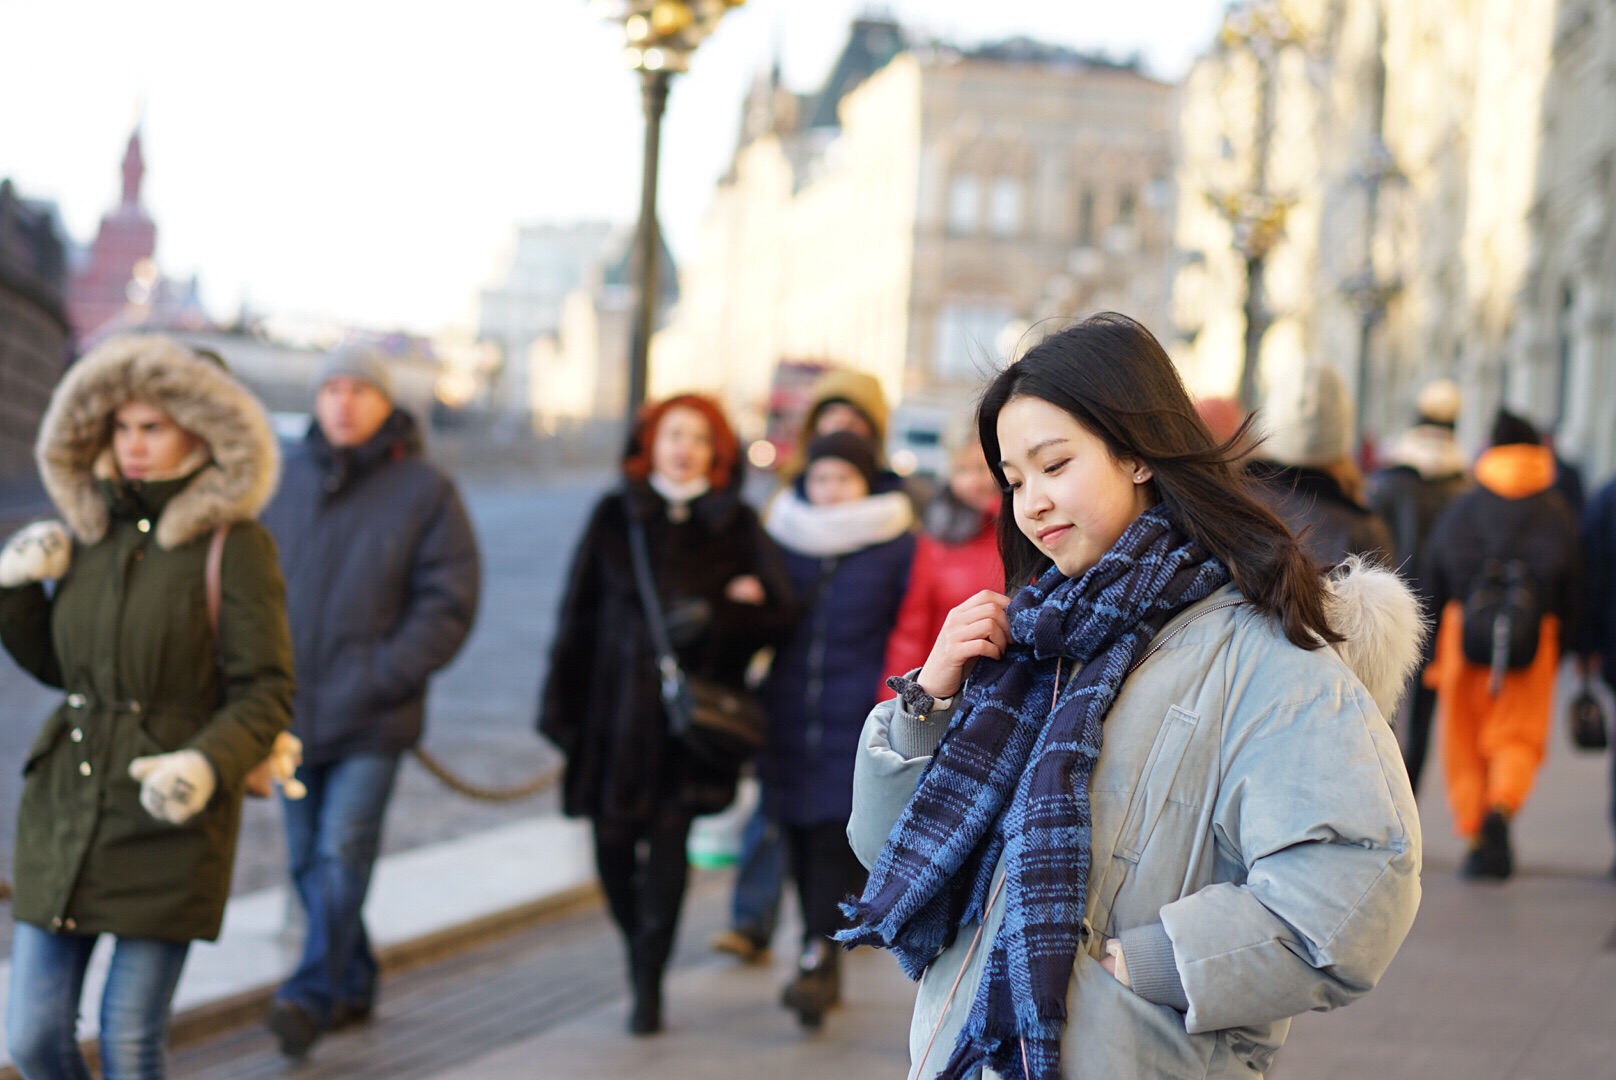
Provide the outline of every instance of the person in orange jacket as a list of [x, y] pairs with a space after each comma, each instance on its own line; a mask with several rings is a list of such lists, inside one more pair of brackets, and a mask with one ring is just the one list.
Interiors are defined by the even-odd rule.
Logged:
[[1478, 457], [1474, 471], [1477, 487], [1455, 498], [1434, 522], [1427, 549], [1425, 578], [1432, 592], [1432, 610], [1441, 612], [1434, 660], [1425, 673], [1425, 684], [1438, 692], [1448, 796], [1457, 832], [1471, 841], [1461, 872], [1467, 878], [1508, 878], [1514, 869], [1508, 823], [1526, 801], [1545, 752], [1553, 691], [1563, 640], [1569, 640], [1576, 624], [1581, 571], [1577, 526], [1562, 495], [1554, 489], [1555, 459], [1530, 423], [1501, 409], [1492, 430], [1491, 447]]

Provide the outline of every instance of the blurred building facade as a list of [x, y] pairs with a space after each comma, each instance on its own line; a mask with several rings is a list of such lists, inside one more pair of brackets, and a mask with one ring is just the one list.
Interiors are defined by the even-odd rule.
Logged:
[[1173, 88], [1122, 64], [1022, 39], [973, 50], [907, 42], [896, 23], [872, 18], [855, 22], [848, 44], [822, 90], [802, 96], [782, 87], [777, 70], [759, 78], [746, 99], [737, 148], [683, 272], [681, 300], [652, 347], [652, 393], [697, 387], [719, 393], [751, 432], [761, 430], [761, 411], [774, 368], [780, 360], [824, 360], [876, 374], [892, 400], [963, 399], [1035, 323], [1111, 307], [1127, 311], [1158, 327], [1166, 320], [1170, 280]]
[[490, 387], [491, 404], [498, 410], [526, 413], [533, 392], [529, 355], [538, 339], [554, 336], [560, 328], [565, 298], [584, 283], [591, 267], [597, 264], [613, 235], [613, 226], [608, 222], [588, 221], [565, 224], [533, 224], [520, 227], [499, 283], [480, 292], [478, 306], [478, 338], [499, 348], [501, 358]]
[[1512, 361], [1506, 379], [1507, 399], [1524, 404], [1535, 418], [1559, 431], [1558, 445], [1579, 457], [1596, 479], [1616, 471], [1616, 425], [1610, 417], [1616, 397], [1616, 128], [1611, 109], [1616, 99], [1616, 3], [1611, 0], [1560, 0], [1552, 27], [1550, 73], [1544, 90], [1543, 121], [1534, 197], [1528, 217], [1529, 239], [1524, 286], [1519, 298]]
[[13, 487], [30, 483], [35, 473], [33, 449], [40, 419], [70, 354], [70, 331], [65, 306], [66, 264], [64, 245], [53, 206], [21, 198], [9, 180], [0, 181], [0, 503]]
[[[582, 268], [582, 280], [561, 298], [555, 326], [531, 340], [522, 358], [526, 373], [525, 400], [520, 404], [533, 433], [539, 435], [577, 434], [586, 428], [603, 425], [614, 433], [622, 421], [627, 397], [627, 373], [634, 321], [633, 230], [619, 229], [612, 233], [603, 249]], [[679, 272], [664, 241], [659, 250], [657, 325], [661, 325], [679, 294]]]
[[1466, 391], [1460, 438], [1475, 448], [1501, 401], [1530, 416], [1598, 475], [1616, 466], [1616, 435], [1595, 410], [1612, 395], [1616, 355], [1608, 314], [1616, 297], [1610, 205], [1616, 136], [1608, 119], [1616, 8], [1609, 0], [1395, 3], [1388, 0], [1257, 0], [1232, 6], [1218, 44], [1194, 66], [1186, 81], [1180, 117], [1177, 236], [1181, 262], [1173, 292], [1174, 354], [1194, 391], [1221, 395], [1235, 392], [1245, 349], [1247, 252], [1267, 240], [1259, 312], [1269, 323], [1261, 340], [1261, 362], [1335, 365], [1359, 392], [1363, 434], [1372, 443], [1392, 437], [1412, 420], [1412, 399], [1427, 378], [1451, 374]]

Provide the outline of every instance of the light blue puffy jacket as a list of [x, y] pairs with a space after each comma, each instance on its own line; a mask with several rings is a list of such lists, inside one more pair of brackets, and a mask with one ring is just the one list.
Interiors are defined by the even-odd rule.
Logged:
[[[1421, 839], [1416, 807], [1396, 741], [1385, 721], [1418, 654], [1420, 627], [1414, 598], [1389, 572], [1352, 566], [1334, 586], [1330, 624], [1350, 637], [1343, 646], [1307, 651], [1288, 643], [1277, 625], [1228, 586], [1178, 615], [1156, 638], [1156, 648], [1130, 676], [1105, 721], [1104, 747], [1092, 780], [1092, 872], [1083, 939], [1069, 992], [1062, 1073], [1073, 1080], [1244, 1078], [1266, 1073], [1296, 1013], [1345, 1005], [1373, 988], [1408, 932], [1418, 907]], [[862, 735], [849, 837], [861, 860], [872, 866], [930, 758], [904, 756], [892, 747], [917, 745], [914, 721], [889, 700], [872, 711]], [[910, 1034], [912, 1080], [933, 1077], [946, 1061], [975, 995], [988, 945], [1003, 915], [1001, 896], [970, 959], [971, 928], [935, 959], [920, 983]], [[1119, 937], [1132, 988], [1123, 985], [1098, 963], [1110, 938]], [[946, 725], [949, 714], [937, 711], [925, 725]], [[966, 969], [951, 1003], [947, 998], [963, 964]]]

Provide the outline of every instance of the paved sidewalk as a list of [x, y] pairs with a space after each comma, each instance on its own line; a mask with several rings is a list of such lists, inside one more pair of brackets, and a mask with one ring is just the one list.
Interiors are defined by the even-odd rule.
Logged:
[[[1350, 1008], [1300, 1017], [1270, 1076], [1274, 1080], [1595, 1080], [1616, 1077], [1616, 882], [1606, 877], [1612, 850], [1607, 814], [1608, 758], [1575, 754], [1557, 725], [1536, 793], [1516, 824], [1517, 877], [1501, 885], [1462, 882], [1456, 875], [1463, 844], [1453, 836], [1441, 789], [1441, 760], [1431, 761], [1421, 806], [1427, 849], [1423, 908], [1408, 941], [1376, 991]], [[913, 991], [887, 956], [865, 951], [850, 958], [847, 1008], [831, 1017], [822, 1035], [805, 1038], [774, 1001], [790, 958], [777, 959], [774, 971], [743, 969], [717, 961], [683, 969], [671, 980], [670, 1032], [654, 1040], [633, 1040], [621, 1034], [626, 1005], [622, 998], [557, 1027], [467, 1061], [433, 1080], [508, 1080], [555, 1076], [585, 1080], [630, 1077], [665, 1080], [724, 1075], [805, 1079], [901, 1077], [907, 1068], [906, 1035]]]
[[[912, 990], [886, 955], [865, 951], [848, 958], [846, 1007], [832, 1014], [821, 1033], [803, 1033], [776, 1000], [791, 967], [786, 926], [773, 968], [744, 968], [704, 950], [705, 938], [724, 921], [729, 875], [697, 875], [668, 992], [668, 1033], [654, 1039], [632, 1039], [623, 1032], [627, 1006], [620, 945], [598, 906], [438, 962], [385, 980], [376, 1024], [323, 1041], [307, 1066], [289, 1067], [256, 1024], [175, 1054], [175, 1080], [237, 1080], [284, 1075], [312, 1080], [509, 1080], [552, 1077], [670, 1080], [728, 1074], [797, 1080], [902, 1077]], [[1456, 879], [1461, 845], [1451, 834], [1440, 786], [1440, 761], [1433, 762], [1421, 808], [1427, 844], [1424, 905], [1408, 942], [1374, 994], [1346, 1010], [1300, 1017], [1271, 1077], [1277, 1080], [1447, 1080], [1593, 1080], [1616, 1077], [1616, 931], [1616, 883], [1605, 877], [1612, 848], [1607, 821], [1607, 758], [1574, 754], [1558, 727], [1536, 792], [1516, 825], [1519, 875], [1505, 884], [1472, 884]], [[393, 912], [400, 944], [433, 936], [590, 878], [587, 838], [576, 824], [543, 819], [383, 861], [414, 872], [377, 883], [375, 913]], [[256, 982], [279, 974], [269, 952], [239, 952], [195, 967], [251, 971]], [[253, 949], [269, 949], [273, 923], [235, 915], [245, 933], [234, 940]]]
[[[850, 1080], [881, 1077], [901, 1078], [908, 1070], [907, 1032], [915, 991], [888, 956], [865, 950], [846, 958], [843, 1007], [830, 1013], [819, 1032], [805, 1032], [778, 1001], [780, 989], [794, 969], [795, 955], [777, 955], [770, 966], [747, 967], [717, 956], [674, 972], [665, 989], [668, 1031], [652, 1039], [632, 1038], [623, 1033], [628, 1004], [624, 998], [538, 1035], [479, 1056], [435, 1076], [431, 1080], [531, 1080], [538, 1077], [565, 1077], [569, 1080], [688, 1080], [711, 1077], [764, 1077], [797, 1080]], [[790, 928], [781, 928], [779, 942], [789, 941]]]

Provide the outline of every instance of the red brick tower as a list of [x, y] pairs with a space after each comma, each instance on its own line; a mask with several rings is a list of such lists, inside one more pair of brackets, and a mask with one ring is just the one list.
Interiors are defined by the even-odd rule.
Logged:
[[130, 137], [121, 167], [123, 178], [121, 204], [103, 218], [87, 264], [73, 276], [69, 292], [68, 311], [76, 338], [83, 341], [93, 336], [96, 330], [121, 313], [129, 299], [129, 287], [138, 265], [144, 261], [149, 265], [142, 271], [155, 277], [155, 268], [149, 264], [155, 251], [156, 227], [140, 204], [140, 190], [145, 170], [138, 126]]

